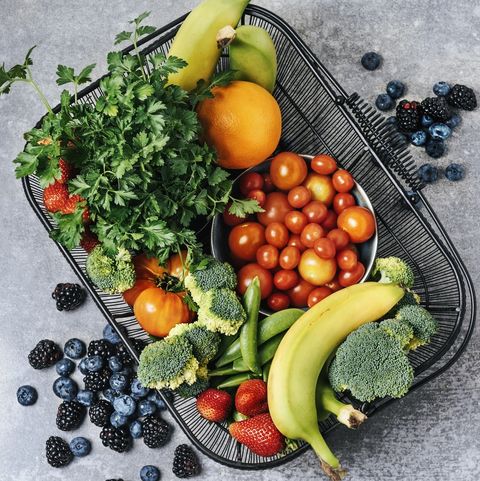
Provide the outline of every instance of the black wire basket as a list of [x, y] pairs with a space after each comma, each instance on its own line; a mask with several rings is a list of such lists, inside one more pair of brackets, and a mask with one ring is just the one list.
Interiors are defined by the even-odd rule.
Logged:
[[[278, 77], [274, 94], [281, 108], [284, 123], [280, 149], [313, 154], [328, 153], [338, 160], [339, 164], [350, 171], [366, 191], [375, 209], [379, 231], [378, 256], [395, 255], [407, 260], [414, 270], [416, 281], [414, 288], [421, 297], [421, 302], [439, 321], [439, 330], [431, 344], [418, 349], [409, 356], [416, 372], [411, 392], [441, 374], [457, 360], [469, 341], [475, 321], [475, 295], [470, 277], [456, 250], [432, 209], [420, 191], [423, 186], [417, 178], [414, 163], [404, 143], [379, 114], [356, 94], [348, 95], [288, 24], [268, 10], [250, 5], [242, 18], [242, 23], [260, 26], [269, 32], [276, 46], [278, 57]], [[209, 457], [223, 464], [240, 469], [264, 469], [287, 462], [306, 450], [309, 446], [301, 442], [290, 450], [268, 458], [259, 457], [231, 437], [225, 424], [211, 423], [200, 417], [195, 407], [195, 399], [174, 398], [173, 402], [166, 401], [171, 413], [195, 446]], [[137, 361], [138, 356], [129, 339], [136, 338], [148, 339], [121, 296], [106, 295], [91, 284], [85, 273], [86, 252], [80, 248], [69, 251], [58, 244], [60, 250], [85, 286], [107, 320], [118, 331], [119, 325], [126, 328], [129, 336], [120, 335]], [[172, 40], [185, 15], [145, 38], [141, 43], [146, 54], [167, 53]], [[43, 205], [42, 190], [36, 177], [30, 176], [23, 179], [24, 190], [30, 204], [47, 230], [52, 230], [55, 224]], [[354, 400], [349, 400], [369, 416], [396, 400], [388, 398], [361, 405]], [[99, 97], [99, 80], [78, 94], [82, 102], [92, 102]], [[320, 425], [323, 433], [331, 432], [339, 424], [332, 416]], [[228, 67], [228, 56], [225, 52], [217, 67], [222, 70]]]

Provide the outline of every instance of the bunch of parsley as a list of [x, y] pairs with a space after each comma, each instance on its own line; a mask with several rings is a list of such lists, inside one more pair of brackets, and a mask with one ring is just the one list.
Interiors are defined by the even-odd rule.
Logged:
[[[36, 173], [43, 187], [60, 178], [58, 160], [63, 157], [76, 168], [76, 175], [68, 184], [70, 194], [79, 194], [84, 200], [73, 214], [55, 214], [57, 228], [53, 233], [54, 238], [69, 248], [78, 246], [85, 228], [81, 215], [87, 204], [92, 223], [90, 227], [107, 250], [113, 251], [119, 247], [154, 255], [163, 263], [171, 254], [186, 246], [192, 254], [198, 253], [199, 247], [194, 224], [200, 218], [210, 218], [223, 210], [229, 201], [231, 213], [241, 216], [261, 210], [256, 201], [231, 198], [232, 183], [229, 173], [217, 165], [215, 151], [200, 141], [201, 127], [194, 109], [197, 102], [209, 96], [211, 86], [200, 85], [196, 91], [189, 93], [174, 85], [168, 85], [168, 76], [187, 65], [183, 60], [154, 53], [147, 56], [139, 51], [137, 42], [143, 36], [154, 32], [154, 27], [140, 25], [149, 13], [144, 13], [131, 22], [134, 26], [134, 31], [117, 34], [116, 43], [129, 40], [134, 44], [130, 55], [112, 51], [107, 57], [109, 74], [100, 81], [101, 95], [88, 104], [77, 101], [77, 86], [89, 81], [94, 65], [90, 65], [76, 75], [72, 68], [59, 65], [57, 72], [59, 85], [73, 83], [74, 97], [67, 91], [62, 92], [60, 112], [54, 114], [46, 102], [48, 112], [39, 128], [26, 133], [27, 146], [15, 161], [17, 178]], [[29, 82], [37, 89], [30, 73], [30, 50], [24, 63], [9, 70], [0, 69], [0, 93], [8, 91], [12, 83], [19, 81]], [[231, 77], [228, 73], [213, 79], [213, 86], [228, 82]]]

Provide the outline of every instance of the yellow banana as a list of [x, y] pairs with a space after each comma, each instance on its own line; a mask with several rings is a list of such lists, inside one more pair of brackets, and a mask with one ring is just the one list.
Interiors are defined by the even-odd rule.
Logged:
[[209, 81], [213, 74], [221, 53], [221, 49], [217, 47], [216, 37], [219, 30], [228, 25], [235, 28], [250, 0], [205, 0], [195, 8], [194, 8], [184, 21], [176, 35], [168, 54], [170, 56], [175, 56], [186, 61], [188, 65], [176, 73], [169, 76], [169, 83], [178, 85], [188, 91], [196, 87], [199, 80]]
[[403, 289], [393, 284], [384, 284], [368, 282], [345, 288], [331, 295], [307, 311], [287, 332], [279, 346], [272, 362], [268, 379], [268, 402], [271, 416], [278, 429], [288, 438], [302, 439], [310, 444], [318, 456], [325, 472], [333, 480], [340, 480], [345, 473], [338, 460], [325, 443], [318, 426], [315, 394], [317, 381], [323, 366], [333, 351], [351, 332], [366, 323], [377, 320], [389, 311], [404, 295]]
[[275, 46], [268, 32], [262, 28], [256, 26], [246, 25], [242, 25], [236, 29], [235, 37], [229, 48], [230, 68], [236, 71], [235, 77], [239, 80], [251, 81], [259, 85], [272, 92], [275, 85], [277, 69], [277, 62]]

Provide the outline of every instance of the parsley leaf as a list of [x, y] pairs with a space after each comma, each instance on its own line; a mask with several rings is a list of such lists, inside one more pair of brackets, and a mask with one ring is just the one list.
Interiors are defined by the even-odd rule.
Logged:
[[232, 198], [231, 204], [229, 208], [229, 213], [236, 216], [241, 218], [245, 217], [250, 214], [253, 214], [259, 212], [264, 212], [264, 208], [263, 210], [255, 199], [243, 199], [243, 200]]

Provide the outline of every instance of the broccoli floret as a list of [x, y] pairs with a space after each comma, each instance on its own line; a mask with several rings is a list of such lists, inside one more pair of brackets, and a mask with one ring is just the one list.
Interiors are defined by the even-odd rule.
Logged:
[[124, 248], [118, 248], [115, 255], [109, 255], [101, 245], [97, 245], [88, 256], [86, 262], [86, 272], [93, 283], [100, 289], [109, 294], [119, 294], [133, 287], [135, 280], [135, 271], [131, 256], [128, 250]]
[[407, 346], [409, 350], [413, 350], [420, 346], [424, 345], [430, 342], [432, 336], [437, 332], [438, 324], [434, 317], [423, 307], [416, 305], [409, 305], [399, 308], [396, 318], [410, 325], [413, 330], [413, 338]]
[[210, 331], [205, 326], [201, 325], [197, 323], [183, 324], [177, 324], [170, 332], [168, 337], [179, 336], [185, 336], [187, 340], [191, 343], [193, 350], [193, 354], [200, 364], [206, 364], [212, 360], [216, 356], [221, 339], [218, 333]]
[[230, 264], [221, 262], [213, 258], [208, 258], [206, 265], [191, 272], [185, 277], [185, 286], [189, 291], [194, 301], [200, 305], [204, 296], [209, 290], [222, 288], [235, 290], [237, 283], [236, 275], [233, 268]]
[[179, 396], [187, 398], [196, 396], [207, 389], [209, 385], [208, 376], [208, 371], [205, 366], [201, 366], [197, 372], [197, 381], [190, 385], [186, 383], [181, 384], [175, 391]]
[[183, 383], [191, 385], [197, 380], [197, 372], [199, 368], [199, 364], [193, 353], [192, 345], [182, 336], [176, 336], [170, 338], [161, 340], [148, 345], [142, 352], [140, 356], [140, 362], [138, 370], [138, 378], [143, 385], [152, 388], [166, 388], [175, 389]]
[[414, 336], [413, 327], [412, 329], [411, 325], [398, 319], [386, 319], [379, 324], [382, 329], [388, 334], [394, 338], [399, 342], [402, 349], [406, 348], [412, 340]]
[[235, 292], [228, 289], [212, 289], [206, 293], [204, 297], [198, 313], [198, 322], [203, 325], [209, 330], [227, 335], [231, 335], [235, 334], [246, 319], [246, 314]]
[[405, 353], [396, 339], [388, 334], [376, 323], [369, 323], [352, 332], [338, 349], [329, 369], [329, 380], [333, 389], [338, 392], [349, 390], [354, 397], [363, 402], [370, 402], [377, 398], [382, 398], [388, 396], [399, 398], [406, 394], [412, 383], [414, 376], [413, 369]]
[[401, 259], [397, 257], [389, 257], [385, 258], [377, 258], [375, 261], [371, 276], [373, 280], [383, 283], [394, 283], [406, 288], [412, 288], [414, 283], [414, 277], [412, 269]]
[[386, 314], [385, 318], [389, 319], [395, 317], [395, 316], [400, 308], [407, 305], [419, 305], [420, 301], [420, 296], [413, 291], [409, 289], [405, 289], [405, 293], [401, 300]]

